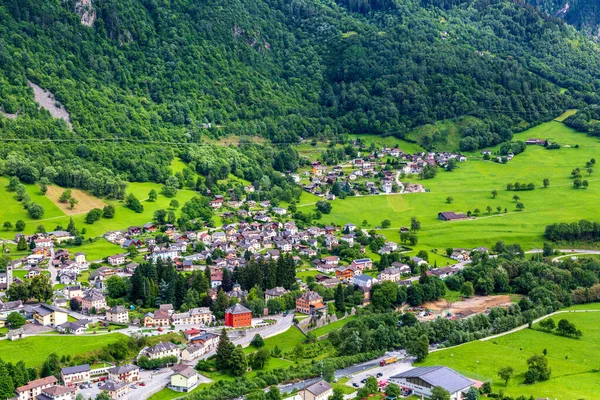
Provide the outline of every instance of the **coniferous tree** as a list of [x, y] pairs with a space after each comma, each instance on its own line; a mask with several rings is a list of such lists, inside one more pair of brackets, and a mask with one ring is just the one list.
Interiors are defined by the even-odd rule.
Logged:
[[342, 284], [338, 284], [336, 288], [335, 297], [335, 307], [337, 311], [341, 312], [345, 312], [346, 310], [345, 302], [344, 289]]
[[216, 367], [218, 371], [228, 371], [231, 365], [232, 356], [235, 346], [231, 342], [229, 338], [225, 329], [223, 329], [221, 333], [219, 342], [217, 347], [216, 356], [215, 363], [216, 361]]

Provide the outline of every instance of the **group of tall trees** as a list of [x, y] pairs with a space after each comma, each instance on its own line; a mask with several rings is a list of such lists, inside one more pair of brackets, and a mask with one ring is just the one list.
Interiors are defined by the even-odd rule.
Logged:
[[20, 361], [15, 364], [8, 362], [8, 363], [0, 359], [0, 398], [10, 398], [14, 397], [16, 388], [25, 385], [31, 380], [37, 379], [38, 373], [35, 368], [27, 368], [24, 361]]
[[600, 240], [600, 223], [586, 220], [580, 220], [579, 222], [567, 223], [557, 223], [546, 226], [545, 231], [545, 237], [549, 240], [556, 242], [557, 241], [596, 241]]
[[[343, 7], [311, 0], [293, 5], [269, 0], [254, 1], [244, 0], [229, 7], [206, 7], [189, 0], [159, 4], [140, 0], [94, 2], [97, 18], [91, 27], [83, 26], [72, 2], [10, 1], [5, 3], [0, 52], [0, 109], [19, 118], [0, 118], [4, 138], [20, 140], [2, 143], [0, 169], [30, 184], [45, 177], [47, 183], [90, 190], [94, 194], [123, 199], [128, 181], [168, 182], [170, 161], [176, 156], [190, 154], [196, 161], [193, 170], [205, 176], [207, 187], [230, 173], [252, 181], [265, 166], [274, 171], [295, 170], [301, 160], [290, 147], [263, 149], [265, 162], [247, 166], [242, 148], [251, 142], [240, 139], [239, 147], [225, 148], [226, 158], [210, 145], [195, 146], [203, 136], [217, 137], [231, 133], [266, 137], [277, 143], [295, 142], [301, 137], [332, 137], [343, 132], [364, 132], [405, 136], [411, 129], [440, 120], [461, 118], [466, 121], [458, 130], [463, 151], [511, 140], [512, 132], [553, 117], [568, 107], [584, 109], [585, 103], [597, 103], [598, 77], [593, 74], [600, 62], [591, 42], [554, 20], [521, 3], [493, 2], [486, 7], [461, 7], [462, 1], [434, 0], [397, 3], [387, 0], [339, 0]], [[72, 128], [35, 104], [27, 78], [52, 92], [69, 113]], [[427, 137], [430, 142], [447, 137], [446, 133]], [[165, 184], [166, 194], [172, 194], [175, 186]], [[447, 16], [440, 24], [439, 13]], [[582, 45], [571, 46], [574, 39]]]

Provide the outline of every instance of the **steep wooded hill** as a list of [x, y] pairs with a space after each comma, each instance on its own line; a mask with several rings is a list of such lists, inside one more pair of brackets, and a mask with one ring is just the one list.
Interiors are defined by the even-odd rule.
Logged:
[[[0, 6], [0, 106], [11, 118], [0, 118], [2, 139], [20, 139], [0, 147], [4, 173], [29, 169], [28, 181], [43, 175], [46, 165], [85, 170], [87, 174], [121, 175], [126, 180], [165, 181], [169, 160], [181, 151], [176, 145], [153, 142], [197, 143], [203, 135], [217, 136], [231, 133], [260, 135], [277, 142], [294, 142], [300, 137], [329, 137], [350, 131], [403, 136], [416, 127], [436, 121], [470, 116], [472, 123], [461, 129], [461, 149], [471, 150], [511, 139], [512, 133], [560, 114], [563, 110], [597, 102], [600, 85], [600, 57], [596, 43], [531, 6], [496, 0], [406, 0], [402, 1], [316, 0], [91, 0], [5, 0]], [[69, 113], [72, 129], [36, 106], [28, 80], [50, 91]], [[68, 142], [38, 142], [50, 138]], [[109, 144], [88, 139], [111, 139]]]

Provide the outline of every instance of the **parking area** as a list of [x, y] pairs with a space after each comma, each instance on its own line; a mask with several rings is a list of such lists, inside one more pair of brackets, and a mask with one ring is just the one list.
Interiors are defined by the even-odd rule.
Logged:
[[[131, 384], [129, 392], [126, 396], [122, 397], [123, 400], [134, 399], [146, 399], [163, 388], [169, 383], [172, 370], [167, 367], [157, 371], [140, 371], [140, 381]], [[85, 385], [85, 389], [79, 389], [78, 393], [82, 395], [84, 399], [94, 399], [100, 392], [100, 386], [103, 384], [93, 383], [89, 385]]]

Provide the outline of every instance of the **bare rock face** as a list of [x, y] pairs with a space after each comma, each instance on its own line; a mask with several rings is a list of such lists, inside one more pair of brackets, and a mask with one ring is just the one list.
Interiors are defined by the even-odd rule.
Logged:
[[72, 127], [69, 114], [66, 110], [63, 105], [56, 101], [53, 94], [43, 89], [39, 86], [34, 83], [29, 81], [28, 84], [33, 89], [35, 101], [43, 108], [47, 110], [54, 118], [58, 118], [63, 119], [67, 124], [72, 131]]
[[79, 0], [75, 6], [75, 12], [79, 15], [81, 19], [81, 23], [89, 27], [93, 26], [96, 19], [96, 11], [94, 10], [92, 0]]

